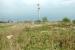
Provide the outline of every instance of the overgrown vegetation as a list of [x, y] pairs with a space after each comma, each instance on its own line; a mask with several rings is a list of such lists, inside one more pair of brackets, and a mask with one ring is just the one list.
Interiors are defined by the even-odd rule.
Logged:
[[[23, 31], [17, 34], [16, 32], [14, 33], [17, 35], [13, 35], [17, 37], [13, 37], [13, 38], [12, 42], [13, 40], [12, 44], [13, 42], [12, 48], [17, 49], [15, 48], [19, 48], [19, 50], [75, 50], [75, 38], [74, 40], [75, 36], [75, 28], [70, 28], [72, 27], [67, 28], [64, 26], [65, 27], [59, 26], [61, 27], [57, 26], [48, 25], [44, 25], [42, 26], [30, 28], [26, 29], [28, 28], [25, 28], [22, 30]], [[0, 33], [0, 50], [7, 50], [5, 49], [10, 50], [10, 44], [8, 39], [6, 38], [7, 34]]]
[[[63, 28], [61, 27], [55, 28], [57, 27], [51, 27], [47, 25], [37, 28], [33, 28], [28, 31], [26, 30], [23, 31], [22, 34], [19, 35], [18, 38], [19, 36], [18, 40], [17, 40], [21, 47], [21, 49], [26, 50], [75, 50], [75, 38], [74, 40], [75, 36], [75, 32], [74, 31], [75, 29], [69, 28], [68, 29], [64, 27]], [[40, 29], [39, 30], [39, 28], [40, 28]], [[25, 39], [24, 40], [24, 38], [25, 38]]]
[[[64, 23], [66, 24], [59, 23], [55, 24], [41, 24], [41, 23], [37, 25], [38, 24], [33, 24], [29, 25], [31, 24], [20, 23], [19, 24], [15, 24], [10, 26], [9, 24], [8, 28], [6, 25], [1, 27], [0, 28], [0, 50], [75, 50], [75, 24], [74, 23], [66, 25], [68, 24]], [[13, 35], [13, 37], [11, 39], [7, 39], [8, 34], [9, 35]], [[64, 20], [64, 22], [67, 21], [67, 22], [70, 20]], [[2, 28], [3, 31], [1, 31]]]

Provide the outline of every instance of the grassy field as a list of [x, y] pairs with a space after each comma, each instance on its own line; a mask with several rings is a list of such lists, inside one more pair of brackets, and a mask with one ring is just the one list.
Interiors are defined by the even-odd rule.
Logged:
[[[17, 23], [19, 24], [14, 24], [10, 25], [12, 24], [7, 25], [9, 24], [0, 25], [0, 50], [75, 50], [75, 26], [73, 25], [56, 24], [58, 25], [54, 24], [53, 25], [51, 24], [41, 24], [35, 25], [37, 24], [33, 24], [29, 25], [31, 24]], [[11, 36], [12, 35], [12, 37], [10, 39], [6, 37]]]

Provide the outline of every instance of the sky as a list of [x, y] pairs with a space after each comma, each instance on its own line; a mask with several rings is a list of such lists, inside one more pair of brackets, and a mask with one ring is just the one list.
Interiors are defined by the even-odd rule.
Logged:
[[[34, 20], [38, 18], [37, 10], [37, 6], [38, 0], [0, 0], [0, 20], [9, 20], [7, 19], [14, 20]], [[75, 0], [39, 0], [40, 6], [40, 18], [45, 16], [48, 17], [49, 20], [60, 20], [66, 16], [71, 19], [75, 19]]]

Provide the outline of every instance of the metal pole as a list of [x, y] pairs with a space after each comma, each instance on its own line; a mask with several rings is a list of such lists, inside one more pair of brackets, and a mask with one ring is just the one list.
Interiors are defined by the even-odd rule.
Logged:
[[37, 5], [38, 9], [37, 7], [38, 11], [38, 19], [40, 19], [40, 5], [39, 0], [38, 1]]

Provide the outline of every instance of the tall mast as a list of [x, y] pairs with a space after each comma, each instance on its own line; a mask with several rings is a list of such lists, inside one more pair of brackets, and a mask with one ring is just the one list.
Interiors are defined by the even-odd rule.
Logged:
[[38, 0], [37, 7], [38, 19], [40, 19], [40, 5], [39, 0]]

